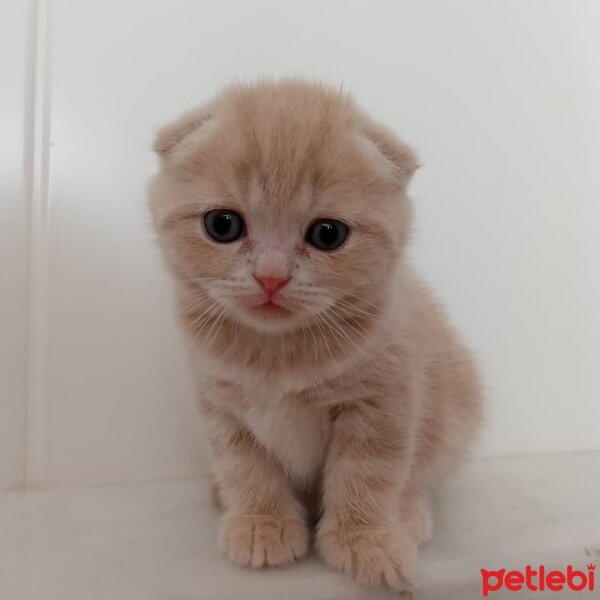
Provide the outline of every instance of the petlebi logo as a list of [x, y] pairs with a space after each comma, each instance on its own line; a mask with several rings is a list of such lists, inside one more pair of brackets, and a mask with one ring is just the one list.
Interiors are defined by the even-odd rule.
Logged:
[[572, 565], [568, 565], [565, 570], [547, 570], [545, 566], [541, 565], [535, 568], [527, 564], [524, 570], [515, 570], [507, 571], [506, 569], [492, 570], [481, 569], [482, 583], [482, 595], [486, 598], [492, 593], [502, 590], [513, 592], [518, 592], [525, 589], [532, 591], [549, 591], [553, 592], [570, 591], [595, 591], [595, 564], [587, 564], [587, 571], [576, 570]]

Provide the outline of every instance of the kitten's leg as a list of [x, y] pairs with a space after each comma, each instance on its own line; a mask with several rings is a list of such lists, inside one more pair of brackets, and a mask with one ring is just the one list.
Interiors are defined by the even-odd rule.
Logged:
[[323, 498], [323, 516], [319, 525], [317, 536], [318, 547], [324, 559], [330, 566], [352, 574], [358, 582], [368, 586], [385, 585], [401, 590], [411, 587], [417, 546], [402, 523], [398, 500], [408, 477], [413, 449], [412, 437], [403, 424], [411, 419], [395, 418], [375, 403], [341, 407], [333, 425], [333, 436], [325, 467]]
[[433, 531], [433, 515], [431, 493], [429, 490], [423, 487], [413, 487], [410, 483], [401, 494], [401, 517], [403, 522], [415, 543], [418, 546], [427, 541], [431, 538]]
[[228, 558], [238, 564], [259, 567], [290, 563], [306, 554], [308, 547], [308, 531], [305, 520], [304, 509], [293, 493], [285, 478], [282, 468], [265, 450], [246, 429], [230, 416], [215, 410], [211, 410], [210, 421], [218, 485], [219, 497], [224, 509], [220, 528], [219, 545]]

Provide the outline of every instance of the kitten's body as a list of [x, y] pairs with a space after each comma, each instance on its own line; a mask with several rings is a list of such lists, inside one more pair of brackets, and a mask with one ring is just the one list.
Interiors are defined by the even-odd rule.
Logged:
[[[220, 541], [225, 553], [236, 562], [255, 565], [286, 563], [305, 554], [308, 544], [308, 513], [320, 517], [316, 543], [328, 564], [352, 573], [361, 583], [401, 588], [411, 580], [416, 548], [432, 529], [428, 495], [441, 476], [462, 457], [477, 427], [480, 412], [479, 383], [468, 354], [456, 338], [436, 303], [402, 259], [412, 212], [404, 190], [416, 165], [413, 154], [386, 130], [373, 123], [346, 98], [319, 87], [294, 82], [235, 88], [207, 107], [187, 115], [159, 135], [156, 148], [163, 157], [163, 170], [151, 186], [152, 207], [166, 257], [176, 277], [181, 319], [189, 335], [203, 410], [211, 435], [219, 497], [225, 509]], [[258, 293], [248, 274], [264, 259], [269, 266], [283, 260], [289, 280], [280, 300], [290, 309], [289, 319], [263, 315], [236, 305]], [[205, 210], [232, 204], [243, 212], [249, 231], [245, 239], [224, 248], [207, 245], [193, 219]], [[353, 237], [336, 253], [322, 254], [307, 246], [300, 235], [311, 219], [332, 213], [351, 222]]]

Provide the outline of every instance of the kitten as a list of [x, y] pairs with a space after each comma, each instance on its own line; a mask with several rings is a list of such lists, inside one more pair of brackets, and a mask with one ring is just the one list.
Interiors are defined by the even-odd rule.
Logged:
[[324, 561], [368, 586], [386, 585], [400, 590], [412, 584], [417, 547], [432, 534], [431, 491], [442, 475], [462, 458], [480, 422], [480, 385], [471, 359], [428, 291], [407, 265], [404, 256], [411, 225], [411, 205], [405, 190], [418, 164], [414, 153], [385, 128], [371, 120], [343, 92], [295, 80], [231, 86], [205, 106], [188, 113], [159, 132], [154, 146], [162, 164], [149, 189], [151, 209], [165, 258], [174, 277], [180, 317], [189, 338], [201, 404], [210, 437], [219, 496], [223, 509], [219, 542], [224, 553], [234, 562], [255, 567], [285, 564], [301, 558], [309, 551], [310, 514], [318, 516], [315, 543]]

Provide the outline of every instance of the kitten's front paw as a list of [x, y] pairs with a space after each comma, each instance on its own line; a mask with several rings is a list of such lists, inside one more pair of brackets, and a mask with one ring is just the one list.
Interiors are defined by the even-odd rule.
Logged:
[[402, 521], [414, 542], [418, 546], [427, 541], [431, 538], [433, 530], [433, 520], [430, 497], [425, 493], [409, 493], [404, 496], [401, 512]]
[[308, 550], [308, 543], [309, 539], [307, 527], [300, 519], [277, 517], [266, 515], [236, 514], [231, 516], [226, 514], [223, 518], [219, 539], [219, 544], [222, 550], [231, 561], [244, 566], [262, 567], [288, 564], [305, 556]]
[[416, 558], [416, 548], [409, 536], [398, 527], [349, 529], [334, 527], [319, 531], [317, 542], [322, 557], [329, 566], [351, 575], [361, 584], [369, 587], [386, 586], [401, 591], [410, 590], [413, 586], [413, 576]]

